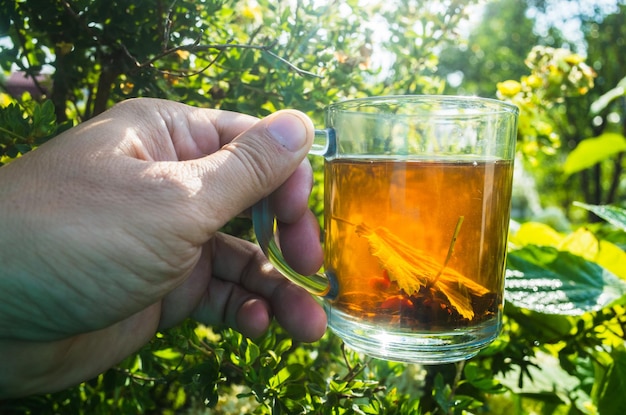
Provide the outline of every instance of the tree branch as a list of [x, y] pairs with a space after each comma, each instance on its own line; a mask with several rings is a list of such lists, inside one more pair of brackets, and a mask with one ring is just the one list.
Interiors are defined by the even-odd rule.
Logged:
[[[212, 50], [217, 50], [221, 52], [228, 49], [248, 49], [261, 51], [278, 60], [285, 65], [298, 74], [304, 76], [310, 76], [322, 79], [323, 76], [302, 69], [278, 55], [271, 50], [276, 44], [276, 42], [266, 45], [234, 44], [229, 43], [225, 44], [199, 44], [199, 39], [197, 39], [192, 44], [182, 45], [164, 50], [160, 53], [144, 62], [140, 62], [135, 58], [132, 55], [124, 45], [120, 43], [120, 46], [128, 57], [133, 60], [137, 69], [142, 69], [148, 67], [154, 68], [153, 64], [163, 58], [174, 53], [181, 51], [185, 51], [193, 53]], [[207, 68], [197, 72], [200, 73]]]

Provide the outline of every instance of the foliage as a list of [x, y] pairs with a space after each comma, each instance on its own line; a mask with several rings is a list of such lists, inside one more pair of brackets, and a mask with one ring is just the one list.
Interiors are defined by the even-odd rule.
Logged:
[[11, 102], [0, 108], [0, 165], [29, 151], [51, 138], [70, 126], [69, 123], [57, 124], [52, 101], [46, 101], [41, 104], [33, 101], [28, 101], [25, 106], [15, 102]]
[[440, 61], [440, 73], [446, 76], [450, 82], [445, 91], [451, 93], [473, 94], [490, 97], [495, 96], [495, 85], [505, 79], [515, 79], [524, 74], [527, 69], [524, 64], [523, 58], [527, 56], [533, 46], [546, 41], [533, 32], [534, 21], [527, 16], [528, 3], [515, 0], [487, 1], [483, 11], [482, 21], [485, 23], [480, 25], [468, 35], [467, 40], [459, 44], [452, 44], [442, 50]]
[[[512, 72], [490, 68], [477, 54], [464, 79], [466, 91], [473, 89], [470, 69], [481, 68], [475, 76], [490, 72], [488, 88], [521, 106], [520, 148], [546, 196], [552, 195], [579, 218], [587, 211], [602, 222], [581, 224], [562, 231], [532, 220], [512, 228], [508, 261], [508, 290], [503, 333], [491, 346], [469, 361], [451, 365], [421, 367], [371, 359], [348, 350], [332, 332], [314, 344], [297, 344], [276, 324], [263, 337], [251, 340], [228, 328], [202, 326], [190, 321], [157, 335], [147, 346], [104, 374], [66, 391], [0, 403], [0, 413], [229, 413], [402, 414], [523, 413], [622, 414], [626, 405], [623, 383], [626, 375], [626, 289], [626, 209], [618, 205], [619, 185], [611, 197], [612, 181], [621, 179], [623, 126], [613, 121], [624, 96], [624, 74], [599, 54], [605, 51], [618, 62], [623, 13], [588, 21], [584, 29], [591, 47], [587, 62], [578, 54], [556, 47], [537, 46], [527, 21], [519, 18], [519, 31], [501, 30], [505, 10], [523, 16], [519, 7], [490, 13], [491, 35], [469, 38], [494, 62], [509, 62]], [[0, 32], [12, 39], [12, 46], [0, 46], [0, 66], [7, 72], [14, 66], [31, 75], [51, 71], [51, 87], [35, 83], [50, 101], [36, 102], [30, 95], [16, 97], [0, 107], [0, 162], [8, 162], [75, 123], [86, 120], [118, 101], [133, 96], [154, 96], [263, 116], [285, 107], [300, 108], [321, 124], [321, 108], [334, 100], [376, 94], [452, 92], [442, 81], [449, 72], [440, 71], [438, 52], [458, 40], [457, 27], [469, 14], [468, 1], [395, 1], [361, 6], [357, 0], [314, 2], [228, 1], [142, 0], [92, 1], [0, 0]], [[600, 180], [607, 197], [601, 203], [587, 194], [583, 178], [600, 166], [611, 173], [610, 180]], [[249, 223], [238, 219], [228, 229], [241, 237], [249, 234]], [[512, 39], [503, 39], [492, 49], [488, 42], [517, 33], [520, 38], [515, 48], [505, 49]], [[314, 189], [313, 210], [321, 214], [321, 189]], [[384, 63], [377, 67], [372, 56], [384, 49]], [[614, 37], [604, 38], [610, 27]]]
[[536, 46], [530, 52], [526, 60], [526, 64], [530, 71], [529, 75], [522, 76], [520, 81], [508, 80], [497, 84], [497, 95], [501, 99], [510, 101], [520, 108], [519, 128], [518, 133], [519, 137], [518, 142], [521, 147], [521, 152], [535, 162], [539, 150], [552, 156], [561, 145], [560, 136], [554, 127], [555, 123], [555, 107], [567, 97], [584, 95], [593, 87], [594, 83], [595, 72], [587, 65], [582, 57], [565, 49], [556, 49], [549, 47]]
[[[498, 367], [505, 367], [503, 383], [514, 391], [520, 391], [520, 398], [542, 401], [546, 408], [568, 407], [575, 413], [616, 413], [626, 408], [626, 399], [607, 392], [608, 388], [623, 388], [623, 379], [616, 376], [624, 365], [624, 342], [626, 326], [625, 304], [626, 256], [623, 249], [605, 239], [599, 237], [584, 226], [564, 236], [544, 224], [525, 223], [511, 238], [512, 247], [507, 264], [507, 324], [519, 343], [512, 347], [511, 343], [504, 348], [502, 357], [496, 357]], [[623, 246], [626, 236], [623, 231], [626, 221], [626, 210], [614, 207], [582, 205], [606, 218], [617, 227], [610, 231], [616, 242]], [[519, 361], [519, 369], [503, 366], [507, 358]], [[541, 386], [536, 377], [551, 375], [550, 381]], [[523, 386], [530, 380], [531, 386]]]
[[[623, 81], [626, 62], [622, 51], [626, 36], [626, 5], [623, 0], [594, 4], [581, 0], [528, 0], [523, 2], [503, 0], [492, 0], [485, 5], [483, 21], [469, 34], [467, 42], [445, 48], [441, 55], [443, 75], [451, 80], [463, 79], [459, 86], [450, 82], [446, 89], [446, 93], [475, 93], [485, 96], [499, 96], [508, 100], [517, 95], [513, 100], [522, 106], [521, 134], [528, 133], [520, 143], [526, 168], [537, 182], [538, 193], [544, 206], [556, 207], [567, 216], [577, 215], [577, 211], [571, 209], [572, 202], [579, 200], [591, 204], [624, 204], [623, 152], [616, 152], [591, 166], [578, 170], [573, 174], [563, 174], [563, 164], [571, 151], [585, 139], [600, 137], [604, 132], [626, 136], [623, 107], [624, 98]], [[540, 27], [537, 33], [533, 28], [531, 16], [543, 16], [543, 23], [575, 15], [576, 19], [556, 27]], [[574, 58], [583, 63], [576, 73], [566, 67], [579, 65]], [[580, 23], [580, 30], [567, 29], [571, 23]], [[588, 220], [597, 221], [597, 217], [590, 213]], [[584, 89], [576, 92], [577, 82]], [[593, 71], [593, 84], [589, 82]], [[580, 43], [579, 34], [585, 37]], [[568, 91], [558, 91], [562, 86]], [[500, 83], [498, 90], [493, 88]]]

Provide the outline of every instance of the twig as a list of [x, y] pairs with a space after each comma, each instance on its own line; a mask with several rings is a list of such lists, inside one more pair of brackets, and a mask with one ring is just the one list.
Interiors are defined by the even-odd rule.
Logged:
[[454, 396], [461, 380], [465, 364], [466, 361], [460, 361], [455, 364], [456, 370], [455, 377], [451, 386], [451, 397], [455, 397]]
[[323, 79], [323, 76], [316, 74], [312, 72], [301, 69], [296, 66], [287, 60], [281, 57], [269, 50], [264, 50], [264, 52], [277, 59], [288, 66], [291, 69], [297, 73], [297, 74], [302, 75], [311, 76], [319, 79]]
[[[169, 35], [173, 23], [171, 18], [173, 7], [177, 0], [173, 0], [166, 18], [164, 32], [164, 38], [162, 44], [162, 51], [148, 60], [141, 62], [133, 55], [123, 43], [115, 41], [115, 45], [121, 49], [126, 57], [132, 61], [136, 69], [142, 69], [148, 67], [156, 69], [153, 65], [156, 61], [179, 51], [185, 51], [192, 52], [212, 50], [223, 51], [229, 49], [247, 49], [258, 50], [278, 60], [289, 67], [293, 71], [302, 76], [309, 76], [322, 79], [323, 76], [302, 69], [298, 67], [270, 50], [278, 44], [277, 39], [268, 45], [235, 44], [231, 43], [221, 44], [200, 44], [202, 33], [190, 44], [182, 45], [175, 47], [167, 48]], [[85, 22], [73, 9], [68, 0], [60, 0], [60, 4], [73, 19], [78, 22], [85, 31], [90, 34], [94, 40], [98, 45], [103, 46], [102, 40]], [[210, 67], [215, 62], [212, 62], [203, 69], [187, 75], [190, 76], [201, 73]], [[160, 72], [168, 73], [162, 70]]]
[[283, 63], [299, 75], [315, 77], [322, 80], [323, 76], [302, 69], [270, 50], [275, 46], [276, 42], [266, 45], [234, 44], [199, 44], [197, 40], [191, 44], [183, 45], [167, 49], [155, 56], [141, 63], [136, 60], [124, 46], [120, 44], [127, 56], [133, 60], [137, 68], [153, 67], [153, 64], [164, 57], [180, 51], [194, 52], [211, 50], [212, 49], [222, 51], [229, 49], [246, 49], [257, 50], [267, 54]]
[[125, 375], [131, 379], [135, 380], [136, 381], [153, 382], [162, 383], [166, 383], [166, 379], [162, 377], [152, 377], [136, 374], [131, 372], [127, 369], [123, 369], [118, 367], [114, 367], [113, 370], [114, 370]]
[[347, 368], [349, 369], [348, 373], [343, 377], [343, 381], [350, 382], [355, 379], [358, 374], [362, 372], [367, 365], [371, 360], [371, 358], [364, 363], [357, 364], [355, 367], [351, 367], [349, 362], [347, 356], [345, 349], [345, 343], [342, 343], [341, 346], [342, 355]]
[[172, 75], [180, 77], [191, 77], [202, 73], [215, 64], [217, 60], [222, 53], [220, 50], [215, 57], [206, 65], [201, 69], [189, 72], [179, 71], [164, 70], [155, 68], [158, 72], [169, 75]]
[[177, 1], [178, 0], [173, 0], [169, 8], [168, 13], [165, 20], [165, 24], [163, 36], [162, 48], [165, 49], [167, 48], [170, 33], [173, 22], [171, 17], [173, 12], [174, 6]]

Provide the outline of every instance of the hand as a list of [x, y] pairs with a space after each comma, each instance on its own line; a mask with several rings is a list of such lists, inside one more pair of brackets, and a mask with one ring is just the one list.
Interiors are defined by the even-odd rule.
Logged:
[[281, 242], [290, 246], [288, 261], [301, 273], [316, 272], [322, 261], [317, 221], [306, 205], [313, 178], [306, 156], [312, 142], [313, 127], [309, 119], [298, 111], [280, 111], [262, 120], [230, 112], [196, 108], [162, 100], [140, 99], [127, 101], [53, 139], [36, 150], [0, 169], [0, 355], [12, 358], [0, 360], [0, 398], [58, 390], [93, 377], [125, 358], [150, 340], [157, 330], [171, 327], [189, 316], [207, 324], [224, 323], [253, 338], [265, 332], [273, 316], [298, 340], [313, 341], [324, 335], [326, 320], [323, 311], [309, 294], [288, 282], [271, 267], [256, 245], [218, 232], [222, 225], [268, 195], [281, 226]]

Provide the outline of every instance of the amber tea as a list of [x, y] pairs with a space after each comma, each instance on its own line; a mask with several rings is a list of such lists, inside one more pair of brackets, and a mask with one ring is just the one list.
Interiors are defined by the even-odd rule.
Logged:
[[326, 272], [332, 274], [338, 281], [339, 291], [331, 306], [333, 310], [362, 321], [407, 330], [447, 330], [479, 324], [496, 317], [503, 304], [504, 266], [511, 194], [512, 161], [491, 159], [466, 161], [460, 160], [416, 160], [334, 159], [325, 163], [326, 248], [325, 259]]

